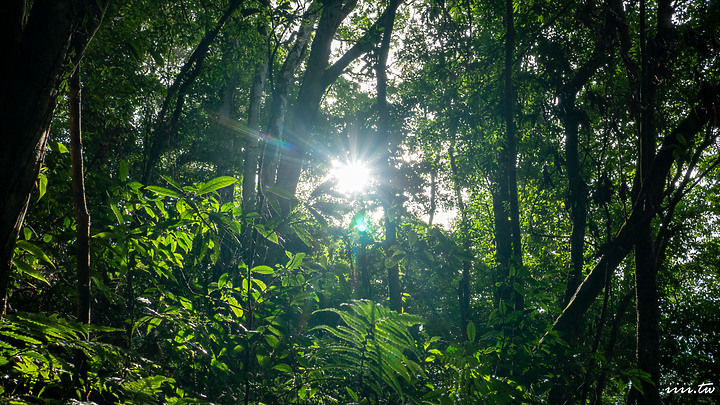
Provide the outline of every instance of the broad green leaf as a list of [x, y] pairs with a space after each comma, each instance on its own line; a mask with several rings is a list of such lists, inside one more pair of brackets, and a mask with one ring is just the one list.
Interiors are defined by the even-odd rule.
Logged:
[[110, 206], [111, 209], [114, 214], [116, 219], [117, 219], [118, 224], [122, 224], [124, 223], [123, 216], [119, 210], [115, 205], [116, 204], [111, 203]]
[[54, 264], [48, 256], [43, 252], [41, 248], [31, 243], [24, 240], [18, 240], [16, 246], [30, 253], [38, 259], [43, 261], [50, 265], [51, 267], [55, 268]]
[[221, 188], [223, 188], [233, 184], [237, 182], [237, 179], [229, 176], [222, 176], [211, 180], [200, 187], [196, 192], [199, 195], [201, 195], [212, 192]]
[[473, 321], [469, 321], [467, 327], [467, 335], [469, 342], [473, 343], [475, 341], [476, 333], [476, 329], [474, 324]]
[[44, 173], [40, 173], [38, 179], [38, 188], [39, 194], [37, 199], [38, 201], [46, 194], [47, 186], [48, 182], [47, 177]]
[[358, 401], [358, 397], [356, 393], [348, 386], [346, 386], [346, 389], [351, 398], [356, 402]]
[[277, 364], [279, 365], [275, 365], [273, 368], [279, 371], [288, 373], [292, 373], [292, 369], [289, 365], [285, 364]]
[[147, 189], [154, 192], [159, 195], [164, 196], [166, 196], [176, 198], [182, 198], [182, 195], [175, 191], [165, 188], [158, 186], [148, 186]]
[[270, 267], [265, 265], [264, 265], [253, 267], [251, 271], [256, 273], [263, 274], [274, 274], [274, 269]]
[[119, 180], [124, 183], [127, 179], [129, 171], [128, 166], [126, 161], [122, 160], [120, 161], [119, 174]]
[[53, 143], [53, 144], [58, 152], [62, 154], [69, 153], [69, 151], [67, 147], [63, 144], [59, 142], [58, 142]]
[[278, 187], [271, 187], [267, 189], [266, 188], [265, 192], [268, 192], [284, 199], [291, 200], [295, 199], [295, 197], [293, 193], [289, 192]]
[[171, 178], [168, 176], [162, 175], [161, 178], [165, 180], [165, 181], [176, 189], [179, 190], [183, 189], [182, 188], [180, 185]]
[[279, 347], [280, 343], [279, 339], [276, 337], [272, 335], [265, 335], [265, 339], [269, 346], [270, 346], [275, 349]]
[[27, 263], [18, 259], [13, 260], [13, 262], [16, 266], [19, 271], [27, 275], [43, 282], [49, 285], [51, 285], [42, 274]]
[[293, 270], [299, 268], [302, 264], [303, 258], [305, 257], [305, 253], [300, 252], [291, 257], [290, 261], [286, 264], [287, 269], [289, 270]]

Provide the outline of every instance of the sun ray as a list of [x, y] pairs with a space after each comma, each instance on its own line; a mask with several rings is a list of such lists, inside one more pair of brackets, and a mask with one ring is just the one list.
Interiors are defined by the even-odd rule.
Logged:
[[333, 167], [330, 174], [337, 182], [337, 190], [342, 193], [347, 195], [364, 193], [370, 185], [371, 181], [371, 173], [367, 163], [360, 161], [353, 160], [344, 163], [339, 161], [333, 161], [332, 164]]

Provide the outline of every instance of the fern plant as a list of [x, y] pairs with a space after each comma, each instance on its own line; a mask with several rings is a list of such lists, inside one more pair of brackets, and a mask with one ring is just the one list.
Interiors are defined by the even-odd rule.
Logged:
[[321, 370], [326, 380], [333, 380], [344, 386], [346, 394], [356, 403], [379, 403], [390, 397], [403, 398], [402, 402], [418, 402], [418, 383], [426, 377], [421, 362], [421, 351], [411, 333], [410, 328], [423, 322], [420, 317], [404, 313], [398, 313], [368, 300], [358, 300], [342, 305], [342, 309], [324, 309], [316, 312], [329, 312], [337, 314], [344, 324], [334, 326], [324, 325], [316, 326], [314, 330], [327, 332], [328, 342], [320, 347]]

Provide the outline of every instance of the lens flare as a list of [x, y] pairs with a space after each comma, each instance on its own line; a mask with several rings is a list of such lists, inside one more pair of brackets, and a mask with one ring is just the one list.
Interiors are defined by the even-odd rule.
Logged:
[[330, 173], [332, 177], [336, 179], [337, 183], [337, 190], [346, 195], [363, 193], [368, 188], [371, 182], [371, 175], [369, 167], [363, 162], [359, 161], [352, 161], [344, 163], [337, 161], [332, 162], [333, 167]]

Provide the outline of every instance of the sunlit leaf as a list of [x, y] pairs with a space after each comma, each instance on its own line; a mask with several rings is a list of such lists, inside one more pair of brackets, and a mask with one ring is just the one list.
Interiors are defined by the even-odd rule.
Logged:
[[237, 182], [237, 179], [229, 176], [222, 176], [211, 180], [200, 187], [196, 192], [196, 194], [201, 195], [212, 192], [221, 188], [223, 188], [233, 184]]

